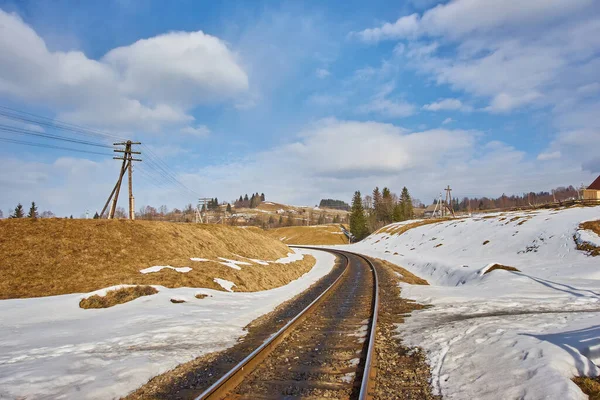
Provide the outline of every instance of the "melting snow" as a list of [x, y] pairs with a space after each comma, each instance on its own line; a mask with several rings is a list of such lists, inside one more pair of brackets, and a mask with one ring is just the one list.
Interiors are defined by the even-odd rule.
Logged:
[[206, 262], [210, 261], [210, 260], [203, 258], [190, 258], [191, 261], [200, 262]]
[[[600, 243], [590, 232], [578, 230], [580, 222], [600, 218], [600, 207], [590, 207], [488, 215], [431, 224], [411, 229], [400, 235], [385, 233], [373, 235], [361, 242], [344, 248], [390, 261], [429, 281], [430, 286], [401, 284], [402, 296], [433, 307], [413, 312], [397, 330], [405, 344], [424, 348], [431, 368], [434, 391], [447, 399], [475, 398], [484, 400], [502, 398], [543, 398], [582, 399], [587, 398], [570, 379], [577, 375], [598, 376], [600, 359], [600, 257], [591, 257], [575, 248], [574, 234], [581, 240]], [[521, 272], [511, 272], [500, 270], [484, 275], [485, 270], [496, 263], [518, 268]], [[434, 247], [443, 241], [444, 246]]]
[[229, 292], [233, 292], [232, 288], [235, 286], [237, 286], [232, 282], [224, 279], [218, 278], [214, 278], [214, 281], [227, 291]]
[[181, 273], [185, 273], [189, 272], [193, 269], [189, 267], [182, 267], [178, 268], [170, 266], [155, 266], [147, 268], [146, 268], [139, 271], [143, 274], [158, 272], [162, 270], [163, 269], [171, 269]]
[[[200, 291], [211, 296], [200, 300], [194, 297], [200, 290], [196, 288], [184, 288], [172, 289], [156, 286], [160, 293], [143, 297], [116, 307], [85, 310], [78, 307], [82, 294], [74, 294], [37, 298], [0, 300], [0, 398], [62, 398], [95, 399], [119, 398], [147, 382], [151, 377], [167, 371], [182, 363], [207, 353], [233, 346], [245, 333], [244, 326], [306, 289], [332, 269], [335, 259], [331, 254], [307, 250], [301, 251], [318, 259], [316, 265], [299, 279], [279, 288], [255, 293], [234, 293], [205, 289]], [[185, 304], [172, 304], [170, 298], [186, 298]]]

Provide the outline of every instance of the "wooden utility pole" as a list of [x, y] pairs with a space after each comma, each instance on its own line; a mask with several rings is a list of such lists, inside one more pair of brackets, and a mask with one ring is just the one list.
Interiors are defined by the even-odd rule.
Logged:
[[209, 198], [199, 198], [195, 215], [195, 222], [198, 223], [204, 223], [204, 219], [202, 213], [203, 213], [203, 211], [207, 218], [206, 219], [206, 223], [208, 223], [208, 203], [213, 199]]
[[133, 154], [141, 154], [141, 152], [132, 150], [132, 145], [138, 145], [142, 142], [133, 142], [129, 139], [127, 142], [119, 143], [114, 143], [115, 146], [125, 146], [125, 149], [115, 149], [114, 152], [123, 153], [123, 157], [112, 157], [114, 159], [123, 161], [117, 182], [108, 198], [108, 199], [100, 214], [100, 218], [103, 216], [109, 203], [112, 203], [108, 215], [108, 219], [113, 219], [116, 211], [117, 203], [122, 181], [126, 171], [128, 172], [129, 199], [128, 203], [129, 207], [129, 220], [135, 220], [135, 215], [134, 206], [135, 208], [132, 186], [133, 161], [142, 161], [141, 159], [133, 158]]

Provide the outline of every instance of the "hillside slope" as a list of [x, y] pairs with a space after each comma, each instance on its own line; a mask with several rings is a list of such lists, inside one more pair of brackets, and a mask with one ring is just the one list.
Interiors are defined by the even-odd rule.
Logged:
[[[405, 344], [425, 349], [430, 364], [434, 391], [448, 398], [496, 399], [501, 392], [504, 398], [548, 398], [587, 399], [571, 379], [576, 375], [598, 376], [600, 355], [597, 350], [600, 337], [600, 259], [591, 255], [599, 237], [591, 232], [598, 224], [582, 222], [600, 219], [600, 207], [576, 208], [503, 213], [437, 222], [404, 230], [398, 223], [350, 247], [354, 251], [385, 259], [403, 267], [429, 282], [431, 286], [402, 286], [402, 296], [433, 307], [415, 312], [397, 329]], [[511, 271], [497, 269], [497, 265], [518, 269]], [[585, 249], [576, 242], [587, 239]]]
[[[260, 229], [248, 229], [217, 225], [182, 224], [163, 222], [111, 220], [25, 219], [0, 220], [0, 299], [44, 296], [91, 291], [119, 284], [155, 284], [170, 287], [199, 287], [223, 289], [214, 279], [218, 278], [235, 283], [235, 291], [255, 291], [281, 286], [299, 277], [310, 269], [315, 260], [292, 258], [288, 264], [267, 262], [286, 257], [291, 250], [284, 244], [267, 236]], [[141, 273], [140, 270], [155, 266], [188, 267], [192, 270], [176, 270], [165, 268], [157, 272]]]
[[297, 226], [276, 228], [266, 231], [267, 235], [284, 243], [302, 245], [329, 245], [348, 244], [348, 239], [341, 230], [339, 224], [333, 224], [331, 225], [305, 226]]

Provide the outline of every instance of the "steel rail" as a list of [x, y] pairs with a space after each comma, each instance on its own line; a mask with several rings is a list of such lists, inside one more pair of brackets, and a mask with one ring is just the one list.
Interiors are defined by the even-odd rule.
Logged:
[[372, 303], [372, 312], [371, 325], [369, 329], [369, 339], [359, 399], [364, 400], [368, 399], [374, 376], [374, 348], [378, 306], [379, 306], [378, 287], [378, 280], [376, 271], [372, 262], [362, 255], [350, 252], [333, 249], [298, 246], [296, 247], [330, 252], [342, 257], [347, 261], [344, 269], [334, 282], [329, 286], [314, 300], [298, 314], [252, 352], [198, 396], [194, 400], [220, 399], [224, 397], [232, 390], [240, 384], [247, 375], [274, 350], [277, 345], [283, 341], [292, 328], [304, 320], [306, 316], [326, 299], [340, 283], [349, 270], [350, 259], [345, 253], [351, 254], [365, 260], [371, 268], [374, 278], [374, 293]]

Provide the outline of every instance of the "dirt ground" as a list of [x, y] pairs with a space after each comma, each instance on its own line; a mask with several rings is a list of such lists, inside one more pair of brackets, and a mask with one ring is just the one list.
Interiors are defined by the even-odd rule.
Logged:
[[[257, 291], [281, 286], [303, 275], [314, 265], [315, 259], [309, 256], [295, 263], [262, 265], [249, 259], [272, 261], [285, 256], [291, 251], [286, 245], [265, 235], [262, 230], [254, 228], [240, 228], [218, 225], [206, 225], [149, 221], [43, 219], [10, 219], [0, 221], [0, 299], [48, 296], [71, 293], [83, 293], [119, 284], [162, 285], [168, 287], [203, 287], [222, 290], [212, 279], [217, 278], [229, 280], [236, 284], [235, 291]], [[149, 266], [192, 267], [189, 273], [181, 273], [168, 269], [141, 275], [140, 270]], [[218, 263], [218, 256], [249, 263], [237, 270]], [[190, 261], [192, 257], [208, 259], [209, 262]]]
[[[428, 284], [425, 280], [421, 279], [402, 268], [388, 262], [377, 259], [375, 262], [378, 274], [380, 303], [375, 347], [376, 351], [376, 381], [375, 385], [376, 399], [437, 400], [441, 398], [432, 395], [430, 383], [430, 370], [423, 353], [416, 349], [410, 349], [404, 346], [396, 331], [396, 325], [404, 322], [404, 317], [414, 310], [422, 309], [423, 306], [407, 299], [400, 298], [400, 289], [397, 283], [401, 281], [412, 284]], [[396, 274], [400, 273], [402, 277]]]

